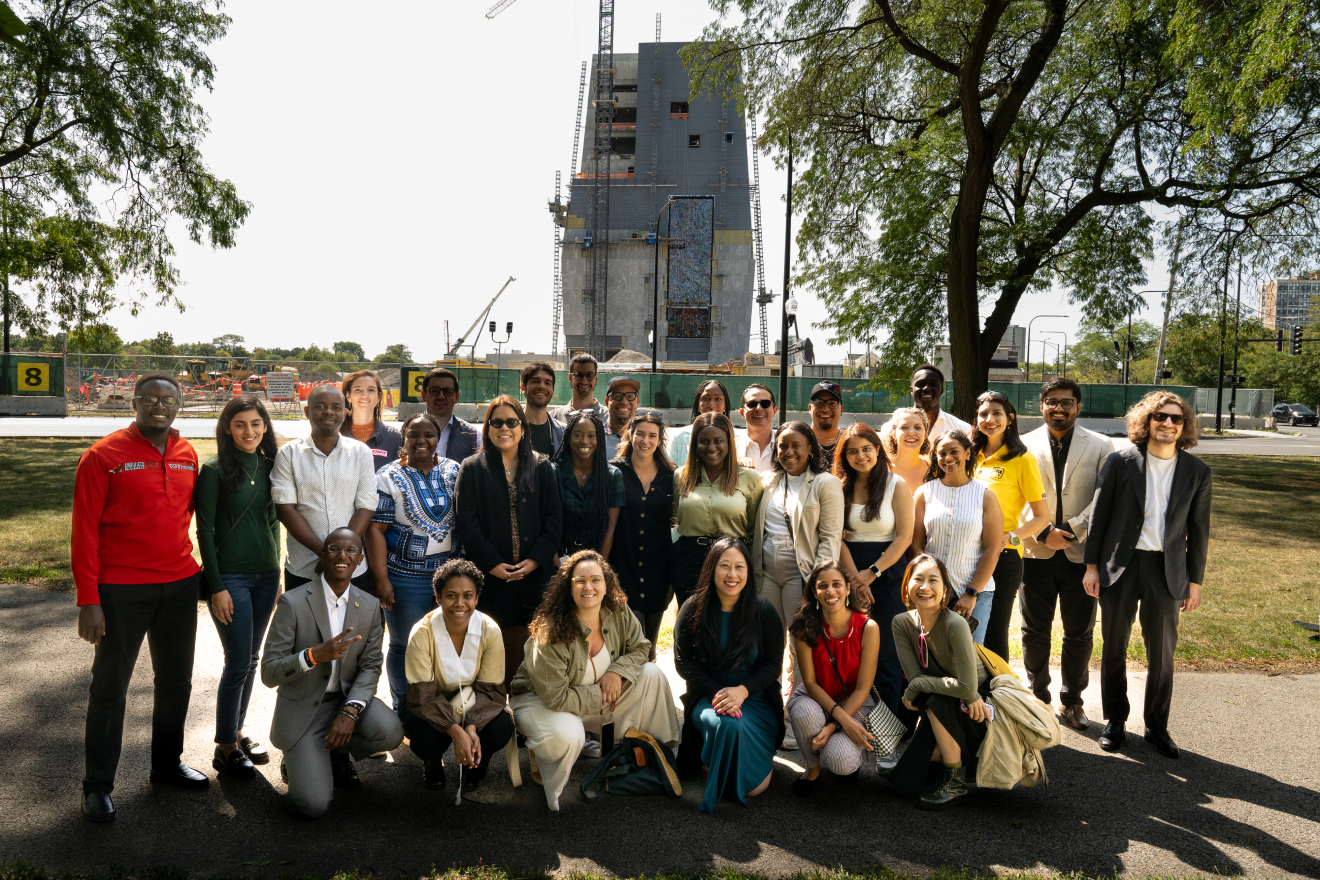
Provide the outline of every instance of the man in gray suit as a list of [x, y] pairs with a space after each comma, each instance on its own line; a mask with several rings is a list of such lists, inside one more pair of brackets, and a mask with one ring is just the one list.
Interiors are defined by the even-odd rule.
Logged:
[[398, 747], [404, 732], [399, 718], [374, 696], [383, 666], [383, 619], [378, 600], [349, 583], [363, 555], [361, 538], [349, 528], [338, 528], [326, 536], [321, 555], [320, 576], [281, 595], [266, 640], [262, 662], [262, 682], [278, 689], [270, 741], [284, 752], [281, 768], [291, 802], [301, 813], [314, 818], [326, 812], [335, 787], [348, 788], [360, 785], [349, 754], [359, 759]]
[[1096, 480], [1113, 446], [1106, 437], [1076, 425], [1081, 409], [1081, 389], [1073, 380], [1056, 378], [1041, 386], [1040, 399], [1045, 425], [1022, 437], [1031, 455], [1036, 459], [1045, 489], [1051, 522], [1038, 535], [1023, 540], [1025, 554], [1023, 583], [1019, 598], [1022, 621], [1023, 660], [1030, 686], [1038, 699], [1047, 704], [1051, 702], [1050, 649], [1056, 603], [1063, 628], [1060, 699], [1060, 718], [1073, 729], [1086, 730], [1089, 723], [1083, 711], [1083, 694], [1089, 682], [1089, 667], [1098, 602], [1083, 589], [1085, 545]]
[[1148, 659], [1144, 710], [1145, 738], [1162, 754], [1174, 759], [1181, 755], [1168, 730], [1179, 614], [1199, 609], [1207, 559], [1212, 485], [1210, 468], [1187, 450], [1198, 443], [1199, 426], [1194, 411], [1183, 399], [1168, 391], [1152, 391], [1130, 409], [1126, 417], [1128, 436], [1134, 445], [1109, 455], [1098, 479], [1085, 555], [1086, 571], [1082, 582], [1089, 595], [1098, 596], [1102, 619], [1101, 695], [1107, 724], [1098, 743], [1107, 751], [1117, 751], [1123, 745], [1130, 706], [1127, 698], [1126, 653], [1133, 622], [1139, 616]]

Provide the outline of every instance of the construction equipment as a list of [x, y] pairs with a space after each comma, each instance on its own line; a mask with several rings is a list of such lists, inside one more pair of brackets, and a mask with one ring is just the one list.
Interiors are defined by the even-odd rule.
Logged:
[[472, 346], [474, 353], [476, 341], [480, 334], [478, 329], [485, 320], [496, 302], [511, 283], [517, 280], [511, 275], [491, 301], [465, 333], [456, 340], [452, 351], [446, 353], [445, 359], [456, 359], [460, 348], [465, 344], [465, 340], [470, 340], [468, 344]]
[[[561, 173], [556, 171], [555, 199], [548, 207], [554, 218], [554, 267], [552, 333], [552, 355], [558, 355], [558, 344], [562, 319], [563, 297], [561, 270], [562, 248], [562, 235], [560, 231], [567, 223], [567, 205], [561, 201], [560, 185], [561, 181]], [[575, 125], [573, 148], [570, 163], [570, 186], [578, 166], [582, 113], [588, 67], [588, 63], [584, 61], [581, 66], [579, 86], [578, 105]]]
[[500, 0], [489, 9], [485, 15], [486, 19], [492, 19], [513, 4], [517, 0]]
[[769, 354], [767, 306], [773, 299], [773, 295], [767, 291], [765, 286], [764, 257], [762, 241], [761, 201], [759, 182], [759, 165], [758, 158], [759, 146], [757, 137], [755, 115], [749, 118], [752, 146], [752, 157], [753, 179], [752, 189], [754, 257], [757, 279], [757, 293], [755, 300], [759, 310], [759, 332], [761, 343], [761, 355]]
[[177, 379], [185, 391], [191, 390], [198, 386], [215, 386], [222, 385], [231, 386], [235, 383], [246, 383], [255, 375], [241, 360], [231, 359], [226, 361], [222, 370], [207, 370], [208, 365], [216, 359], [190, 359], [185, 362], [185, 369], [177, 375]]
[[608, 305], [608, 262], [610, 227], [610, 163], [615, 112], [613, 53], [613, 18], [614, 0], [599, 0], [598, 47], [593, 95], [594, 121], [591, 172], [592, 205], [584, 247], [591, 247], [590, 266], [590, 313], [588, 325], [589, 351], [600, 361], [606, 361]]

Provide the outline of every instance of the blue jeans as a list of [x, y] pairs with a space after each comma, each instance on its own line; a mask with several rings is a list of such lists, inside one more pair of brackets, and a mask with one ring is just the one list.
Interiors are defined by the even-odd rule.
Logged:
[[994, 601], [995, 592], [979, 593], [971, 616], [980, 622], [978, 627], [972, 631], [973, 639], [976, 644], [984, 645], [989, 626], [990, 617]]
[[258, 574], [221, 575], [221, 582], [229, 593], [233, 606], [231, 622], [225, 625], [215, 615], [211, 602], [207, 603], [224, 651], [224, 665], [218, 688], [215, 743], [235, 743], [243, 726], [259, 664], [264, 637], [279, 591], [281, 572], [277, 569]]
[[412, 577], [390, 574], [389, 579], [394, 591], [393, 609], [385, 609], [386, 626], [389, 632], [389, 647], [386, 659], [386, 669], [394, 709], [397, 713], [404, 700], [407, 689], [405, 658], [410, 633], [415, 624], [436, 607], [432, 582], [430, 576]]

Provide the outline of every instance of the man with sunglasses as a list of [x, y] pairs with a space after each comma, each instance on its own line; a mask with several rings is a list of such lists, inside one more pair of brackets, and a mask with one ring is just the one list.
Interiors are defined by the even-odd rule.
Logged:
[[1098, 742], [1103, 750], [1114, 752], [1122, 748], [1130, 706], [1127, 698], [1126, 655], [1133, 622], [1139, 616], [1148, 659], [1144, 704], [1145, 738], [1164, 756], [1176, 759], [1181, 753], [1168, 731], [1179, 613], [1195, 611], [1200, 605], [1208, 548], [1212, 482], [1209, 466], [1187, 451], [1198, 443], [1199, 426], [1193, 410], [1183, 399], [1168, 391], [1152, 391], [1127, 412], [1127, 435], [1133, 446], [1108, 455], [1097, 482], [1084, 559], [1087, 568], [1082, 583], [1088, 594], [1099, 599], [1102, 621], [1101, 697], [1107, 724]]
[[777, 409], [773, 392], [764, 384], [752, 383], [744, 390], [739, 411], [746, 423], [746, 439], [742, 445], [740, 458], [744, 464], [762, 474], [772, 472], [774, 458], [773, 427]]
[[620, 439], [637, 409], [641, 382], [634, 378], [619, 375], [610, 381], [607, 392], [608, 419], [605, 423], [607, 460], [613, 460], [616, 454]]
[[460, 398], [458, 378], [451, 370], [439, 367], [429, 370], [424, 379], [422, 389], [426, 410], [443, 426], [437, 450], [440, 456], [460, 463], [482, 446], [482, 436], [477, 427], [455, 415], [454, 407]]
[[80, 458], [75, 476], [71, 542], [72, 567], [77, 594], [79, 636], [95, 647], [86, 724], [82, 816], [93, 822], [109, 822], [117, 815], [111, 796], [120, 757], [127, 691], [144, 636], [149, 642], [154, 678], [150, 780], [154, 783], [189, 789], [207, 789], [209, 778], [181, 762], [195, 651], [199, 567], [193, 558], [189, 532], [198, 462], [195, 450], [172, 426], [184, 396], [176, 379], [156, 373], [137, 379], [132, 402], [135, 423], [94, 443]]
[[598, 363], [595, 357], [585, 352], [579, 352], [570, 359], [568, 366], [569, 378], [572, 391], [571, 403], [549, 409], [551, 417], [565, 422], [570, 411], [591, 410], [602, 423], [608, 423], [609, 414], [606, 408], [594, 398], [594, 392], [598, 379]]
[[1040, 403], [1045, 425], [1021, 437], [1040, 471], [1049, 510], [1049, 524], [1036, 535], [1023, 537], [1024, 571], [1019, 603], [1022, 618], [1023, 661], [1031, 690], [1048, 706], [1051, 702], [1051, 632], [1057, 603], [1063, 628], [1060, 693], [1060, 720], [1076, 730], [1086, 730], [1090, 724], [1084, 713], [1083, 694], [1089, 683], [1089, 670], [1098, 601], [1083, 589], [1085, 547], [1096, 482], [1113, 445], [1106, 437], [1076, 425], [1081, 409], [1081, 387], [1070, 379], [1055, 378], [1041, 386]]

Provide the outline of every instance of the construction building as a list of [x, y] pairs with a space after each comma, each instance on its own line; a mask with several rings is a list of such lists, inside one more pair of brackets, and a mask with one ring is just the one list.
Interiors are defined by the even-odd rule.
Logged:
[[[605, 360], [624, 348], [650, 355], [655, 259], [659, 259], [659, 361], [721, 364], [748, 351], [757, 282], [747, 136], [738, 106], [717, 96], [692, 99], [689, 76], [678, 54], [686, 42], [659, 42], [658, 25], [656, 42], [639, 45], [636, 52], [606, 55], [612, 75], [612, 106], [602, 103], [601, 55], [592, 56], [590, 78], [584, 73], [579, 93], [587, 98], [587, 114], [582, 113], [567, 204], [551, 203], [560, 235], [558, 246], [562, 331], [567, 353], [586, 350]], [[604, 184], [603, 135], [608, 137], [608, 196]], [[674, 202], [656, 223], [671, 196], [703, 196]]]
[[1282, 329], [1287, 335], [1294, 326], [1306, 326], [1314, 320], [1316, 311], [1320, 306], [1320, 272], [1309, 272], [1297, 277], [1267, 281], [1261, 284], [1259, 300], [1262, 324], [1270, 329]]

